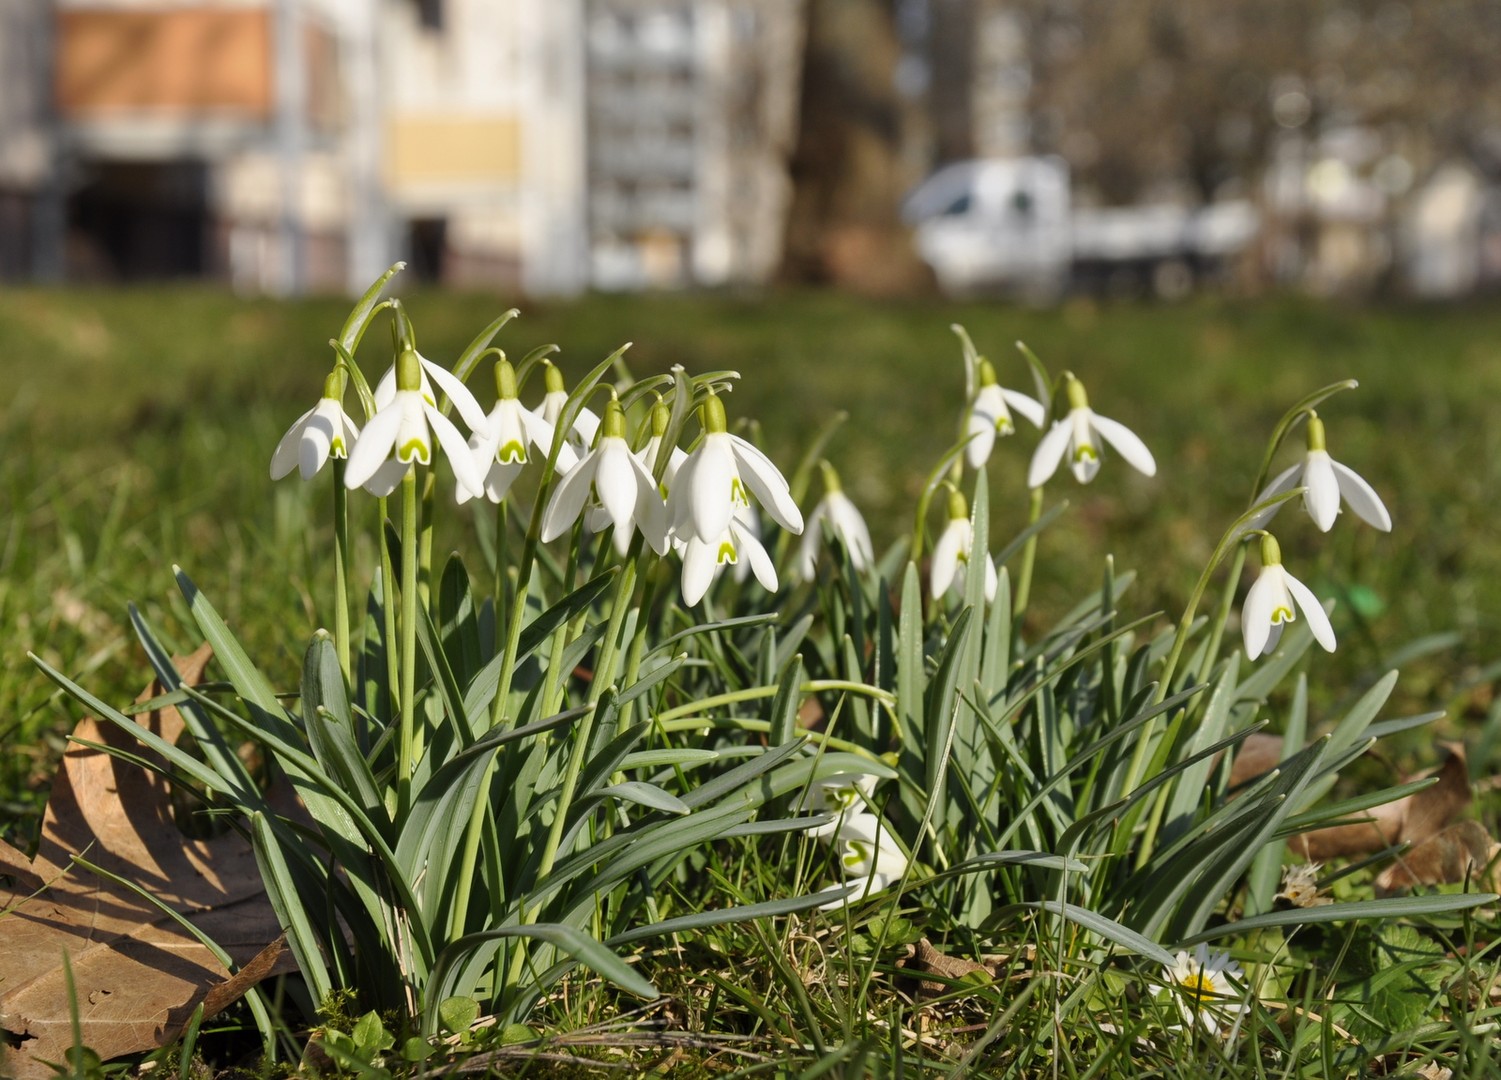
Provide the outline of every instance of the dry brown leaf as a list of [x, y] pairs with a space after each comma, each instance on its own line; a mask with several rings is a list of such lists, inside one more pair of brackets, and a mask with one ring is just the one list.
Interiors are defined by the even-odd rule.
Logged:
[[1288, 843], [1292, 850], [1310, 861], [1322, 861], [1335, 857], [1374, 852], [1399, 843], [1417, 845], [1441, 831], [1469, 806], [1472, 798], [1463, 748], [1455, 743], [1446, 747], [1449, 755], [1437, 772], [1438, 782], [1414, 794], [1364, 812], [1369, 821], [1311, 831], [1292, 838]]
[[[913, 946], [908, 946], [908, 955], [895, 964], [908, 976], [916, 980], [916, 996], [920, 999], [940, 996], [953, 992], [956, 982], [970, 975], [984, 975], [986, 982], [996, 976], [996, 966], [950, 956], [933, 947], [928, 939], [923, 938]], [[922, 978], [926, 974], [937, 978]]]
[[[0, 1027], [21, 1040], [0, 1062], [0, 1074], [24, 1080], [52, 1075], [45, 1062], [63, 1062], [74, 1041], [62, 957], [70, 960], [83, 1042], [105, 1059], [153, 1049], [177, 1037], [199, 1002], [209, 1016], [238, 998], [258, 980], [292, 967], [247, 840], [233, 832], [205, 840], [187, 838], [173, 819], [169, 783], [155, 773], [75, 742], [66, 752], [44, 816], [39, 850], [33, 861], [0, 842]], [[70, 865], [74, 854], [135, 883], [190, 920], [243, 967], [232, 979], [207, 948], [137, 893]], [[114, 725], [85, 718], [72, 737], [150, 757], [136, 740]], [[137, 717], [136, 721], [172, 743], [182, 734], [183, 720], [169, 707]], [[206, 645], [188, 658], [174, 660], [185, 682], [198, 682], [212, 653]], [[153, 684], [137, 701], [147, 701], [163, 692]]]
[[1420, 885], [1432, 885], [1462, 882], [1481, 873], [1487, 874], [1482, 888], [1491, 889], [1496, 884], [1494, 863], [1501, 848], [1479, 822], [1467, 820], [1455, 824], [1415, 846], [1400, 856], [1376, 878], [1375, 888], [1378, 895], [1388, 895]]
[[[1461, 744], [1444, 744], [1448, 756], [1436, 773], [1439, 782], [1414, 794], [1361, 813], [1363, 821], [1306, 832], [1288, 840], [1291, 851], [1309, 861], [1321, 862], [1330, 858], [1371, 853], [1401, 843], [1417, 845], [1444, 829], [1469, 806], [1472, 796], [1464, 750]], [[1232, 764], [1230, 783], [1233, 790], [1276, 767], [1282, 757], [1282, 738], [1258, 733], [1246, 739]], [[1419, 775], [1404, 780], [1421, 779]]]

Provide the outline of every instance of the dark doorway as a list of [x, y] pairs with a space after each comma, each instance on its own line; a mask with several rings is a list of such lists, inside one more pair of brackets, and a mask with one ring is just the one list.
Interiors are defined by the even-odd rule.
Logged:
[[208, 167], [201, 161], [185, 160], [162, 162], [85, 162], [81, 168], [82, 182], [68, 200], [68, 275], [71, 279], [121, 281], [203, 277], [209, 273], [210, 219], [208, 205]]
[[409, 221], [408, 250], [408, 271], [415, 279], [427, 283], [440, 283], [444, 280], [447, 244], [447, 221], [443, 218], [420, 218]]

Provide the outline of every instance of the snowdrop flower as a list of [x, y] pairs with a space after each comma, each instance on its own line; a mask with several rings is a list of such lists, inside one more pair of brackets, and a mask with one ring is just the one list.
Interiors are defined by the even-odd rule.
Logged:
[[[1371, 486], [1353, 470], [1331, 458], [1326, 448], [1324, 423], [1316, 414], [1310, 411], [1307, 422], [1307, 452], [1303, 460], [1278, 474], [1256, 498], [1257, 503], [1291, 490], [1300, 484], [1304, 487], [1303, 505], [1320, 531], [1330, 531], [1339, 512], [1341, 500], [1347, 503], [1357, 516], [1379, 530], [1389, 532], [1393, 526], [1387, 508]], [[1251, 529], [1263, 528], [1283, 505], [1279, 504], [1257, 515], [1247, 526]]]
[[801, 542], [798, 565], [798, 576], [805, 581], [812, 581], [816, 575], [817, 556], [822, 539], [821, 523], [826, 521], [847, 552], [855, 571], [863, 573], [874, 565], [874, 553], [867, 525], [855, 504], [843, 493], [837, 473], [827, 461], [820, 462], [823, 475], [825, 495], [812, 512]]
[[277, 480], [289, 474], [294, 467], [299, 469], [302, 479], [309, 480], [321, 469], [330, 457], [345, 459], [360, 431], [342, 408], [344, 381], [342, 374], [335, 370], [325, 381], [322, 397], [314, 407], [306, 412], [287, 430], [274, 451], [270, 466], [270, 479]]
[[1317, 597], [1303, 584], [1286, 571], [1281, 563], [1280, 547], [1273, 536], [1263, 533], [1261, 541], [1262, 571], [1248, 592], [1242, 612], [1242, 629], [1247, 657], [1253, 660], [1272, 651], [1280, 638], [1284, 624], [1295, 621], [1297, 609], [1302, 611], [1316, 640], [1326, 651], [1333, 652], [1337, 644], [1329, 619]]
[[1155, 476], [1156, 466], [1154, 458], [1143, 442], [1124, 425], [1096, 413], [1090, 408], [1083, 384], [1069, 373], [1064, 373], [1063, 378], [1070, 410], [1066, 416], [1054, 422], [1035, 450], [1028, 473], [1028, 486], [1035, 489], [1046, 483], [1066, 457], [1076, 479], [1081, 483], [1089, 483], [1098, 472], [1103, 451], [1102, 441], [1109, 444], [1133, 467], [1148, 476]]
[[867, 813], [879, 778], [876, 774], [865, 772], [846, 772], [835, 774], [811, 783], [800, 800], [799, 809], [806, 812], [835, 814], [835, 820], [809, 829], [810, 835], [821, 838], [831, 837], [839, 830], [841, 820], [846, 814]]
[[901, 879], [907, 871], [909, 860], [880, 817], [871, 812], [845, 813], [830, 840], [839, 848], [839, 860], [846, 886], [854, 885], [857, 892], [819, 906], [821, 910], [832, 910], [863, 899]]
[[377, 408], [350, 453], [344, 481], [349, 488], [362, 487], [381, 497], [393, 492], [414, 462], [429, 466], [433, 461], [433, 435], [449, 458], [461, 493], [477, 498], [484, 494], [484, 474], [476, 465], [466, 441], [455, 425], [439, 411], [429, 390], [424, 392], [424, 372], [432, 377], [471, 427], [484, 424], [484, 413], [462, 382], [444, 369], [420, 357], [414, 349], [406, 348], [400, 353], [389, 383], [384, 378], [375, 396]]
[[[515, 373], [509, 361], [501, 360], [495, 366], [498, 400], [484, 422], [477, 428], [468, 442], [477, 466], [485, 476], [484, 493], [492, 502], [500, 503], [529, 460], [528, 443], [545, 457], [549, 453], [553, 439], [554, 427], [518, 401]], [[560, 450], [557, 466], [560, 473], [565, 473], [577, 463], [577, 457], [566, 444]], [[459, 503], [467, 501], [471, 493], [461, 489], [458, 498]]]
[[668, 517], [677, 537], [686, 541], [693, 537], [707, 543], [719, 543], [726, 534], [737, 507], [748, 504], [750, 493], [779, 525], [795, 534], [803, 531], [803, 519], [779, 470], [760, 450], [743, 438], [728, 433], [724, 408], [718, 396], [710, 393], [701, 406], [703, 437], [679, 468], [668, 496]]
[[[965, 498], [957, 489], [952, 489], [949, 498], [949, 521], [934, 547], [930, 568], [930, 590], [933, 597], [941, 597], [952, 588], [961, 593], [965, 586], [966, 571], [972, 559], [973, 531]], [[985, 597], [987, 601], [993, 601], [998, 584], [997, 571], [987, 552], [981, 555], [985, 570]]]
[[1171, 991], [1185, 1023], [1198, 1024], [1213, 1036], [1221, 1033], [1221, 1024], [1233, 1018], [1232, 1025], [1224, 1033], [1227, 1038], [1233, 1038], [1247, 1009], [1235, 984], [1244, 982], [1243, 970], [1224, 953], [1210, 953], [1201, 942], [1193, 952], [1179, 951], [1172, 965], [1165, 966], [1165, 974]]
[[646, 542], [660, 555], [667, 551], [666, 511], [651, 474], [630, 450], [625, 438], [625, 417], [619, 402], [613, 397], [607, 406], [595, 445], [559, 482], [544, 513], [541, 538], [545, 543], [563, 534], [578, 519], [591, 492], [598, 498], [614, 528], [614, 546], [622, 556], [628, 553], [632, 532], [639, 529]]
[[967, 432], [966, 457], [971, 468], [978, 469], [985, 464], [991, 454], [996, 437], [1014, 434], [1015, 428], [1011, 415], [1011, 408], [1016, 410], [1036, 427], [1041, 427], [1045, 418], [1045, 408], [1041, 403], [1024, 394], [1001, 387], [997, 384], [993, 367], [989, 361], [982, 358], [979, 362], [978, 374], [979, 388], [967, 416]]
[[[655, 476], [659, 457], [671, 415], [671, 410], [659, 396], [651, 411], [651, 434], [640, 454], [644, 467]], [[659, 490], [665, 499], [679, 470], [688, 456], [681, 448], [673, 444], [658, 484]]]
[[683, 540], [681, 584], [684, 602], [688, 607], [697, 604], [703, 597], [722, 566], [729, 564], [740, 567], [740, 559], [743, 554], [758, 582], [769, 592], [775, 592], [778, 586], [776, 571], [769, 555], [752, 530], [745, 525], [738, 514], [732, 516], [724, 531], [710, 541], [690, 533]]
[[[541, 416], [550, 425], [556, 428], [568, 395], [561, 370], [544, 359], [546, 392], [541, 406]], [[568, 438], [573, 450], [581, 456], [594, 444], [601, 418], [585, 405], [581, 405], [568, 433]]]

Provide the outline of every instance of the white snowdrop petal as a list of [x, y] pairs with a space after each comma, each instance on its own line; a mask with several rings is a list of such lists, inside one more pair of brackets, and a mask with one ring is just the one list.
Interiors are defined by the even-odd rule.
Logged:
[[636, 489], [635, 523], [649, 546], [659, 555], [665, 555], [669, 545], [666, 508], [661, 498], [653, 478], [640, 459], [628, 453], [627, 458], [635, 475]]
[[350, 452], [345, 474], [346, 487], [353, 488], [363, 486], [386, 460], [390, 459], [397, 435], [403, 423], [403, 412], [392, 403], [373, 416]]
[[1285, 574], [1286, 586], [1307, 619], [1309, 627], [1318, 643], [1328, 652], [1335, 652], [1336, 642], [1331, 623], [1320, 601], [1312, 591], [1290, 574]]
[[1029, 468], [1027, 482], [1029, 488], [1037, 488], [1047, 482], [1054, 474], [1068, 449], [1071, 433], [1071, 425], [1065, 420], [1060, 420], [1055, 422], [1039, 443], [1034, 452]]
[[775, 568], [766, 550], [757, 538], [732, 523], [731, 533], [760, 585], [769, 592], [775, 592], [779, 585]]
[[701, 600], [712, 582], [717, 568], [717, 543], [708, 543], [695, 537], [689, 539], [683, 554], [682, 589], [685, 606], [694, 606]]
[[954, 582], [961, 555], [967, 555], [970, 544], [970, 526], [967, 520], [955, 518], [950, 521], [934, 547], [930, 568], [930, 592], [934, 598], [940, 597], [947, 593]]
[[503, 501], [514, 482], [524, 469], [521, 463], [507, 463], [492, 460], [485, 478], [485, 493], [490, 502], [497, 503]]
[[424, 410], [438, 441], [448, 458], [459, 486], [467, 490], [474, 497], [482, 497], [485, 493], [485, 471], [478, 468], [464, 437], [453, 423], [443, 416], [437, 408], [424, 404]]
[[289, 474], [299, 463], [301, 435], [303, 426], [316, 411], [316, 406], [300, 416], [288, 429], [280, 439], [273, 453], [270, 465], [270, 478], [277, 481]]
[[1117, 421], [1092, 413], [1091, 422], [1094, 430], [1137, 470], [1148, 476], [1155, 476], [1156, 464], [1154, 457], [1141, 439], [1127, 427]]
[[1356, 515], [1380, 531], [1391, 532], [1392, 522], [1387, 509], [1377, 493], [1367, 482], [1350, 468], [1336, 461], [1330, 461], [1337, 480], [1340, 492]]
[[1248, 592], [1242, 611], [1242, 628], [1244, 643], [1248, 658], [1253, 660], [1262, 655], [1268, 647], [1268, 637], [1272, 627], [1272, 616], [1277, 607], [1287, 603], [1286, 592], [1280, 581], [1280, 573], [1274, 573], [1272, 567], [1265, 567]]
[[412, 466], [393, 458], [388, 458], [376, 469], [372, 476], [361, 485], [368, 493], [380, 497], [387, 497], [394, 492]]
[[311, 480], [327, 461], [336, 429], [328, 416], [317, 410], [304, 424], [299, 447], [299, 469], [302, 479]]
[[706, 541], [716, 541], [727, 529], [733, 511], [731, 491], [737, 473], [733, 454], [726, 438], [710, 435], [705, 437], [697, 453], [698, 460], [686, 485], [681, 475], [673, 491], [688, 488], [683, 494], [687, 501], [693, 534]]
[[474, 431], [486, 424], [486, 414], [465, 384], [445, 368], [424, 358], [419, 358], [422, 369], [448, 397], [464, 422]]
[[1326, 533], [1331, 529], [1338, 515], [1340, 499], [1339, 486], [1327, 452], [1311, 451], [1306, 455], [1302, 478], [1305, 489], [1304, 505], [1317, 528]]
[[594, 457], [590, 456], [577, 463], [573, 469], [565, 473], [557, 485], [544, 513], [541, 536], [542, 542], [548, 542], [562, 535], [577, 519], [589, 494], [596, 462]]
[[630, 464], [631, 455], [623, 439], [616, 437], [602, 440], [596, 452], [598, 462], [593, 483], [597, 495], [617, 530], [631, 532], [636, 502], [636, 474]]
[[996, 434], [994, 418], [981, 413], [978, 404], [970, 412], [966, 426], [968, 439], [965, 448], [966, 461], [972, 469], [978, 469], [987, 462], [992, 452]]
[[742, 481], [756, 497], [768, 514], [785, 529], [795, 534], [803, 532], [803, 518], [800, 510], [791, 496], [787, 483], [775, 465], [754, 445], [736, 436], [730, 436], [730, 445]]
[[1023, 393], [1002, 388], [1000, 394], [1010, 408], [1019, 413], [1036, 427], [1041, 428], [1046, 416], [1046, 409], [1041, 403]]

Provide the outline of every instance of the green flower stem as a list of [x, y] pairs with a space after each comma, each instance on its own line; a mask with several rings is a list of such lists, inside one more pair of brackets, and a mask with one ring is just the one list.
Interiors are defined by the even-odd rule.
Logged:
[[436, 482], [435, 471], [430, 469], [424, 476], [421, 498], [419, 557], [417, 590], [420, 604], [436, 616], [431, 605], [432, 559], [434, 519], [434, 502]]
[[[564, 828], [598, 712], [597, 705], [607, 687], [614, 682], [610, 677], [614, 666], [617, 642], [637, 579], [637, 560], [633, 558], [626, 562], [617, 580], [608, 625], [602, 640], [587, 703], [596, 707], [585, 714], [575, 731], [573, 745], [557, 807], [541, 857], [536, 882], [538, 886], [545, 881], [553, 868]], [[639, 535], [633, 544], [633, 549], [641, 544]], [[536, 913], [534, 909], [528, 916], [533, 919]]]
[[[1249, 522], [1263, 510], [1302, 495], [1305, 488], [1298, 487], [1253, 506], [1240, 516], [1222, 536], [1198, 580], [1178, 624], [1173, 643], [1159, 679], [1153, 702], [1158, 705], [1170, 695], [1174, 675], [1191, 631], [1195, 614], [1213, 573], [1232, 549], [1243, 547]], [[1119, 797], [1128, 797], [1136, 788], [1142, 778], [1142, 771], [1158, 718], [1154, 718], [1143, 726], [1136, 740]], [[1234, 584], [1233, 579], [1226, 591], [1233, 594]], [[1143, 849], [1150, 855], [1150, 847], [1144, 844]]]
[[[558, 710], [562, 699], [564, 674], [561, 669], [563, 653], [569, 643], [581, 632], [588, 619], [588, 611], [582, 611], [554, 633], [549, 654], [542, 699], [543, 707], [541, 715], [550, 715]], [[563, 578], [563, 589], [565, 593], [571, 590], [576, 583], [581, 546], [583, 542], [583, 522], [581, 517], [570, 533], [570, 540]]]
[[[722, 706], [774, 697], [780, 688], [776, 684], [740, 690], [703, 698], [688, 704], [658, 713], [657, 724], [664, 730], [689, 730], [695, 727], [702, 727], [709, 722], [708, 718], [696, 715], [706, 710]], [[844, 692], [860, 694], [872, 698], [890, 711], [896, 708], [896, 695], [869, 684], [842, 680], [811, 680], [800, 685], [799, 692], [803, 695], [824, 692]], [[673, 722], [685, 717], [695, 717], [695, 723], [684, 726], [670, 726]]]
[[1204, 665], [1198, 675], [1199, 681], [1207, 681], [1211, 672], [1220, 647], [1246, 558], [1247, 545], [1239, 543], [1236, 547], [1231, 569], [1226, 580], [1226, 586], [1215, 614], [1210, 626], [1210, 641], [1205, 653]]
[[403, 820], [410, 807], [411, 774], [418, 737], [415, 720], [416, 644], [418, 557], [418, 498], [415, 466], [408, 470], [402, 481], [401, 567], [400, 670], [400, 735], [397, 783], [398, 820]]
[[[378, 500], [378, 545], [380, 553], [381, 567], [380, 571], [384, 645], [383, 651], [386, 659], [386, 693], [388, 702], [393, 706], [399, 699], [399, 685], [400, 681], [399, 660], [395, 646], [397, 635], [395, 572], [391, 557], [390, 547], [386, 542], [385, 529], [388, 518], [388, 499], [382, 496]], [[388, 710], [388, 723], [391, 718]]]
[[[598, 714], [600, 699], [612, 681], [609, 677], [615, 662], [616, 645], [635, 586], [641, 539], [639, 535], [633, 541], [631, 552], [617, 580], [608, 625], [602, 641], [588, 700], [592, 708], [583, 716], [573, 734], [573, 744], [554, 815], [539, 862], [533, 888], [540, 887], [550, 875], [555, 865], [562, 836]], [[519, 978], [526, 951], [518, 949], [514, 954], [507, 984], [514, 984]], [[523, 914], [524, 924], [534, 923], [540, 913], [540, 905], [528, 905]]]
[[[716, 728], [762, 734], [771, 732], [772, 722], [757, 718], [739, 717], [714, 718], [693, 716], [657, 723], [657, 731], [670, 734]], [[884, 764], [879, 756], [860, 743], [839, 738], [817, 731], [803, 730], [798, 732], [811, 742], [823, 745], [830, 749], [854, 754]], [[776, 688], [772, 687], [762, 698], [774, 696]]]
[[[639, 674], [640, 664], [645, 652], [647, 624], [655, 599], [658, 579], [657, 566], [643, 576], [643, 595], [639, 606], [635, 632], [627, 656], [621, 686], [628, 687], [634, 684]], [[624, 704], [621, 708], [620, 726], [624, 728], [629, 726], [635, 702], [631, 701]]]
[[346, 461], [337, 457], [333, 462], [334, 554], [335, 594], [334, 629], [336, 651], [346, 687], [352, 686], [350, 627], [347, 570], [348, 564], [348, 493], [344, 480]]
[[[1026, 541], [1022, 553], [1013, 605], [1013, 618], [1018, 624], [1027, 611], [1036, 556], [1038, 533], [1033, 533]], [[1039, 522], [1043, 505], [1044, 486], [1031, 489], [1029, 509], [1028, 528]]]
[[[539, 539], [541, 518], [549, 486], [544, 482], [533, 505], [514, 590], [509, 608], [505, 608], [507, 567], [502, 556], [505, 519], [504, 502], [497, 511], [497, 523], [502, 535], [497, 540], [496, 588], [495, 600], [497, 621], [506, 616], [506, 630], [499, 681], [492, 705], [490, 726], [492, 730], [506, 721], [506, 710], [525, 613], [526, 600]], [[497, 760], [492, 757], [484, 772], [466, 829], [454, 902], [450, 915], [450, 942], [463, 936], [485, 819], [490, 809], [489, 788]]]

